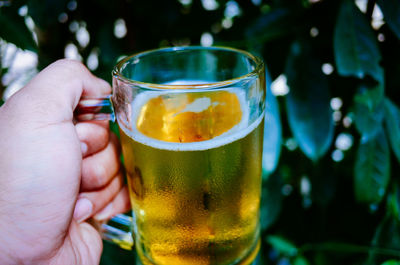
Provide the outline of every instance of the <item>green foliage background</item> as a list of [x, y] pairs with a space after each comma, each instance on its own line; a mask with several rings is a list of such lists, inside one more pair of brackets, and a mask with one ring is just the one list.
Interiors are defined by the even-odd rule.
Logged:
[[[206, 10], [200, 0], [135, 1], [131, 0], [99, 1], [89, 0], [29, 0], [7, 1], [1, 0], [0, 5], [0, 57], [10, 42], [22, 49], [38, 53], [38, 70], [63, 56], [66, 44], [75, 44], [85, 64], [93, 51], [98, 55], [98, 66], [92, 72], [110, 82], [112, 67], [121, 56], [159, 47], [181, 45], [199, 45], [203, 32], [211, 33], [215, 44], [241, 48], [263, 57], [269, 72], [263, 168], [263, 193], [261, 214], [262, 242], [259, 264], [329, 265], [340, 264], [400, 264], [400, 197], [399, 174], [400, 148], [400, 36], [400, 0], [366, 0], [366, 11], [361, 12], [353, 0], [235, 0], [217, 0], [213, 10]], [[124, 251], [106, 243], [101, 264], [134, 264], [135, 254]], [[290, 91], [287, 95], [276, 97], [271, 93], [271, 82], [283, 74]], [[89, 43], [83, 47], [78, 41], [72, 23], [86, 29], [91, 37]], [[121, 18], [125, 21], [127, 33], [122, 39], [114, 35], [115, 21]], [[383, 26], [371, 27], [373, 11], [376, 4], [383, 13]], [[350, 146], [340, 149], [337, 139], [344, 135], [350, 142]], [[34, 21], [35, 41], [25, 22], [30, 19]], [[343, 104], [332, 111], [331, 98], [339, 98]], [[7, 75], [8, 68], [1, 64], [1, 77]], [[0, 94], [7, 88], [3, 78], [1, 78]], [[239, 15], [226, 11], [239, 6]], [[332, 66], [330, 71], [321, 71], [323, 66]]]

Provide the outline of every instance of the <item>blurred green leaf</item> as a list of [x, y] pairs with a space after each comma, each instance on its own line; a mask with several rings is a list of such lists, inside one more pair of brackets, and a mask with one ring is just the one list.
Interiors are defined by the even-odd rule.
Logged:
[[400, 222], [400, 188], [398, 182], [395, 181], [392, 186], [392, 189], [387, 198], [388, 202], [387, 206], [388, 208], [388, 213], [389, 213]]
[[300, 255], [296, 257], [293, 262], [293, 265], [308, 265], [310, 264], [307, 259], [303, 256]]
[[245, 32], [246, 38], [255, 38], [264, 42], [281, 37], [290, 33], [293, 29], [293, 25], [296, 20], [297, 14], [293, 14], [289, 9], [283, 8], [276, 8], [256, 18], [250, 25]]
[[271, 79], [268, 73], [266, 75], [267, 90], [266, 101], [266, 108], [264, 128], [263, 156], [262, 161], [263, 173], [268, 175], [272, 173], [277, 167], [281, 151], [282, 145], [282, 127], [280, 117], [279, 107], [278, 102], [276, 98], [272, 93], [271, 88]]
[[267, 237], [266, 240], [270, 245], [283, 255], [291, 257], [297, 255], [298, 251], [297, 247], [292, 243], [288, 240], [280, 236], [272, 235], [271, 235]]
[[327, 257], [327, 254], [321, 251], [318, 251], [314, 256], [313, 264], [318, 265], [330, 265], [335, 264], [334, 262]]
[[109, 123], [110, 127], [110, 131], [117, 135], [118, 139], [120, 139], [120, 133], [118, 124], [115, 122], [111, 122]]
[[374, 237], [372, 241], [372, 247], [369, 253], [368, 258], [368, 264], [379, 264], [384, 261], [390, 258], [390, 255], [383, 255], [378, 249], [388, 249], [393, 252], [397, 252], [396, 258], [400, 256], [400, 222], [395, 218], [387, 214], [376, 230]]
[[69, 0], [59, 0], [55, 1], [51, 0], [28, 0], [28, 13], [34, 20], [36, 25], [43, 29], [47, 28], [59, 23], [58, 18], [61, 13], [66, 11], [66, 5]]
[[336, 64], [339, 74], [345, 76], [354, 76], [360, 78], [362, 78], [369, 75], [378, 81], [380, 81], [381, 75], [380, 76], [381, 68], [379, 64], [381, 56], [377, 42], [376, 37], [369, 23], [362, 13], [355, 5], [354, 1], [344, 0], [338, 14], [337, 22], [334, 34], [334, 51]]
[[262, 192], [260, 215], [260, 220], [262, 232], [268, 228], [273, 224], [274, 224], [278, 217], [281, 211], [283, 197], [281, 192], [283, 183], [281, 177], [277, 174], [271, 174], [267, 179], [263, 185]]
[[329, 86], [326, 78], [321, 71], [321, 64], [317, 58], [311, 52], [309, 46], [295, 42], [292, 46], [290, 55], [287, 62], [285, 71], [290, 89], [289, 93], [286, 97], [286, 109], [290, 128], [301, 149], [306, 156], [314, 161], [318, 160], [322, 156], [327, 152], [332, 142], [334, 129], [330, 104], [330, 99]]
[[400, 162], [400, 110], [390, 99], [386, 98], [384, 103], [384, 107], [385, 119], [384, 117], [386, 132], [387, 133], [390, 143], [391, 147], [398, 161]]
[[381, 130], [384, 115], [383, 84], [374, 82], [374, 84], [368, 84], [364, 83], [360, 85], [357, 93], [354, 98], [355, 103], [354, 108], [355, 124], [357, 129], [362, 136], [364, 141], [367, 141], [375, 137], [377, 133]]
[[377, 82], [369, 78], [368, 77], [364, 79], [358, 87], [358, 89], [355, 95], [355, 101], [364, 105], [368, 108], [368, 110], [372, 111], [377, 107], [381, 105], [384, 99], [384, 82], [383, 71], [379, 71], [379, 76], [380, 82]]
[[18, 47], [24, 50], [30, 50], [36, 52], [37, 50], [37, 46], [33, 38], [32, 32], [28, 28], [25, 23], [24, 17], [20, 16], [15, 6], [11, 5], [10, 7], [4, 7], [0, 8], [0, 38], [10, 43], [14, 44]]
[[389, 260], [387, 261], [386, 261], [380, 265], [400, 265], [400, 261], [396, 260]]
[[354, 114], [355, 126], [362, 136], [364, 140], [368, 140], [374, 138], [378, 132], [382, 129], [382, 122], [384, 115], [383, 106], [378, 108], [374, 111], [371, 112], [366, 106], [360, 103], [356, 102], [354, 108]]
[[362, 141], [359, 146], [357, 152], [354, 171], [354, 180], [355, 196], [358, 202], [373, 203], [379, 203], [382, 199], [386, 192], [390, 177], [390, 156], [388, 143], [385, 135], [381, 129], [375, 137], [366, 141]]
[[377, 0], [377, 4], [378, 4], [384, 16], [384, 18], [387, 23], [391, 29], [396, 35], [400, 40], [400, 1], [396, 0]]

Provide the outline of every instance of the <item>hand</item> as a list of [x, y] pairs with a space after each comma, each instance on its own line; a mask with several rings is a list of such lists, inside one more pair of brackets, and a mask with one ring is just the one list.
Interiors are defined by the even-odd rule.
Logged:
[[104, 219], [130, 208], [128, 195], [123, 183], [119, 160], [119, 148], [115, 135], [109, 133], [108, 122], [91, 122], [73, 123], [73, 112], [81, 96], [97, 96], [110, 93], [110, 88], [107, 82], [93, 76], [81, 63], [67, 60], [60, 60], [49, 66], [40, 73], [26, 86], [9, 99], [0, 109], [0, 264], [99, 264], [102, 247], [102, 241], [97, 231], [90, 225], [84, 221], [90, 217]]

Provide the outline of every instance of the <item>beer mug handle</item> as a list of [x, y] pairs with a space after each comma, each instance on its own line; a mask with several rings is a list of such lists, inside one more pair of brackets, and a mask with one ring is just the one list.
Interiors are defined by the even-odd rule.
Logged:
[[115, 121], [115, 115], [111, 101], [111, 95], [107, 95], [103, 96], [95, 97], [82, 97], [79, 102], [74, 112], [74, 116], [75, 120], [80, 121], [102, 120], [106, 120]]
[[[132, 217], [123, 214], [119, 214], [107, 221], [103, 222], [99, 222], [92, 219], [89, 221], [100, 233], [103, 239], [107, 241], [115, 244], [126, 250], [132, 250], [134, 243], [131, 230], [132, 224]], [[106, 120], [115, 121], [115, 116], [111, 101], [110, 102], [111, 95], [107, 95], [94, 98], [95, 97], [82, 97], [79, 102], [74, 112], [74, 117], [76, 121]]]
[[94, 221], [94, 225], [100, 233], [103, 239], [107, 241], [117, 245], [122, 248], [128, 250], [132, 250], [134, 244], [133, 237], [131, 229], [132, 225], [132, 217], [122, 214], [120, 214], [115, 216], [109, 220], [101, 223]]

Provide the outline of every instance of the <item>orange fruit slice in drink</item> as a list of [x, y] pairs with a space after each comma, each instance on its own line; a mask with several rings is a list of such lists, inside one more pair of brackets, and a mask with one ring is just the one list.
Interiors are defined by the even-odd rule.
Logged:
[[207, 91], [209, 92], [189, 93], [175, 93], [165, 94], [151, 98], [142, 106], [137, 119], [137, 128], [142, 134], [155, 139], [170, 142], [185, 143], [209, 140], [230, 130], [241, 121], [243, 115], [239, 98], [236, 93], [225, 91]]

